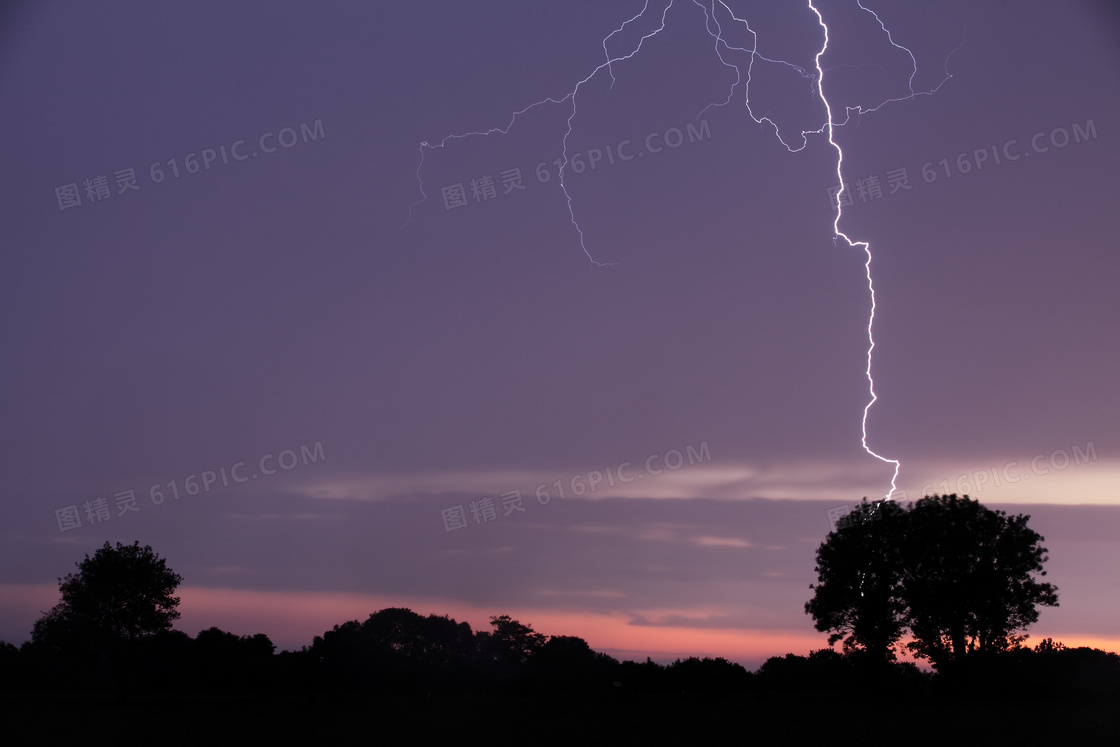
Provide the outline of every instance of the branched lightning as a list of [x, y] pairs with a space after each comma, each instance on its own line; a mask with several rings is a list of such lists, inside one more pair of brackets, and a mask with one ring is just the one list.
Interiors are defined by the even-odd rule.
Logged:
[[[747, 21], [736, 16], [723, 0], [719, 0], [718, 6], [727, 12], [733, 22], [741, 23], [751, 35], [753, 42], [752, 48], [734, 47], [723, 36], [723, 29], [716, 15], [716, 1], [712, 2], [710, 8], [697, 0], [693, 0], [694, 4], [702, 8], [705, 15], [705, 30], [713, 38], [715, 51], [722, 65], [735, 71], [736, 79], [728, 91], [728, 96], [723, 102], [710, 104], [698, 114], [697, 119], [709, 108], [725, 106], [731, 102], [735, 90], [741, 82], [744, 83], [744, 104], [748, 114], [755, 123], [761, 125], [764, 121], [773, 128], [775, 135], [790, 152], [798, 152], [806, 146], [808, 132], [802, 132], [802, 145], [797, 148], [792, 148], [780, 137], [778, 125], [766, 116], [757, 117], [750, 106], [750, 87], [756, 58], [769, 63], [786, 66], [794, 70], [804, 78], [810, 81], [808, 92], [812, 92], [815, 86], [815, 76], [798, 65], [782, 60], [769, 58], [758, 53], [758, 37]], [[724, 50], [749, 54], [745, 82], [739, 66], [727, 61], [724, 57], [721, 44]], [[711, 32], [714, 25], [715, 33]]]
[[492, 128], [484, 132], [469, 132], [445, 137], [435, 146], [425, 141], [420, 144], [421, 158], [417, 170], [417, 176], [422, 195], [421, 199], [409, 205], [408, 219], [401, 230], [411, 221], [412, 210], [427, 199], [420, 173], [423, 166], [425, 151], [444, 148], [449, 141], [475, 136], [488, 135], [495, 133], [507, 134], [516, 121], [517, 117], [537, 107], [548, 103], [559, 104], [571, 101], [571, 112], [567, 119], [567, 129], [562, 140], [563, 158], [559, 174], [559, 184], [565, 196], [571, 221], [580, 239], [580, 245], [590, 261], [597, 266], [607, 266], [619, 263], [603, 263], [595, 260], [587, 248], [583, 232], [576, 218], [565, 180], [568, 163], [568, 139], [572, 131], [572, 122], [577, 113], [576, 100], [579, 89], [606, 68], [614, 84], [613, 64], [631, 59], [640, 51], [646, 40], [660, 33], [665, 27], [667, 13], [672, 6], [672, 2], [668, 3], [661, 15], [660, 27], [642, 35], [634, 49], [625, 55], [612, 58], [607, 48], [607, 41], [630, 23], [642, 17], [648, 8], [649, 0], [646, 1], [641, 12], [625, 22], [602, 41], [606, 60], [599, 65], [560, 99], [546, 98], [535, 102], [513, 114], [508, 125], [503, 128]]
[[[875, 346], [873, 328], [876, 310], [876, 299], [871, 270], [872, 256], [869, 242], [853, 240], [838, 227], [842, 216], [841, 197], [847, 189], [842, 176], [843, 153], [834, 136], [836, 129], [865, 114], [874, 113], [884, 106], [936, 93], [952, 76], [948, 71], [949, 58], [965, 44], [964, 40], [946, 56], [945, 76], [936, 87], [923, 91], [914, 91], [914, 80], [917, 74], [917, 60], [910, 50], [897, 42], [878, 14], [857, 0], [856, 5], [874, 18], [892, 46], [908, 55], [912, 64], [906, 94], [886, 99], [873, 106], [845, 106], [843, 121], [834, 120], [832, 106], [824, 92], [824, 68], [820, 62], [829, 46], [829, 29], [814, 0], [806, 0], [823, 32], [823, 43], [814, 58], [814, 68], [807, 69], [789, 61], [767, 57], [758, 52], [759, 38], [747, 20], [736, 16], [725, 0], [691, 1], [703, 11], [705, 32], [712, 38], [714, 50], [721, 64], [735, 72], [735, 79], [724, 101], [711, 103], [696, 116], [698, 120], [708, 108], [731, 105], [736, 89], [743, 84], [743, 106], [755, 124], [772, 127], [774, 135], [791, 154], [807, 148], [810, 136], [826, 134], [828, 145], [836, 151], [836, 174], [841, 190], [837, 197], [837, 213], [833, 223], [833, 243], [838, 246], [841, 239], [850, 247], [862, 250], [866, 258], [864, 265], [870, 299], [870, 310], [867, 327], [868, 342], [866, 374], [870, 398], [863, 411], [861, 426], [861, 444], [869, 455], [894, 467], [887, 499], [894, 495], [901, 463], [879, 454], [868, 445], [867, 421], [870, 410], [877, 400], [872, 372], [872, 357]], [[407, 219], [401, 231], [411, 222], [413, 210], [427, 199], [421, 174], [427, 151], [442, 149], [455, 140], [498, 133], [507, 134], [521, 115], [546, 104], [570, 104], [562, 146], [563, 156], [558, 181], [565, 198], [570, 220], [579, 238], [580, 247], [593, 265], [600, 266], [619, 264], [595, 261], [587, 247], [585, 235], [577, 220], [565, 179], [568, 163], [568, 141], [577, 112], [577, 97], [581, 88], [605, 69], [614, 87], [614, 64], [632, 60], [648, 40], [665, 30], [667, 15], [676, 0], [669, 0], [660, 14], [660, 23], [654, 30], [644, 33], [629, 52], [613, 57], [608, 46], [614, 37], [645, 16], [650, 6], [646, 0], [640, 12], [626, 20], [602, 40], [604, 60], [560, 98], [543, 98], [513, 113], [507, 126], [446, 136], [436, 143], [421, 141], [419, 162], [416, 172], [421, 198], [409, 206]], [[818, 129], [800, 131], [800, 144], [794, 147], [782, 137], [777, 123], [765, 115], [758, 116], [751, 107], [750, 88], [756, 60], [790, 68], [808, 82], [808, 93], [819, 98], [825, 109], [825, 121]], [[733, 46], [725, 37], [721, 14], [729, 25], [741, 24], [751, 38], [751, 47]], [[741, 52], [749, 57], [744, 69], [724, 55]]]

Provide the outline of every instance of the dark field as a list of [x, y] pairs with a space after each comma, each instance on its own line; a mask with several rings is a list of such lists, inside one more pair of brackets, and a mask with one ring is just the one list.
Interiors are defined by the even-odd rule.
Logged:
[[606, 697], [455, 697], [424, 699], [308, 696], [177, 696], [127, 697], [21, 694], [6, 694], [0, 700], [5, 745], [176, 745], [491, 744], [554, 745], [593, 744], [738, 744], [1067, 745], [1113, 745], [1118, 743], [1117, 700], [1111, 699], [1017, 702], [893, 703], [889, 705], [820, 695], [621, 695]]

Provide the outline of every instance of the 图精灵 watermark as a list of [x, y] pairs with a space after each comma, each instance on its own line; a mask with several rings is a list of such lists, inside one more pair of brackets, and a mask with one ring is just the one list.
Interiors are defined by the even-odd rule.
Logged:
[[[227, 487], [232, 483], [236, 484], [293, 470], [298, 467], [325, 461], [325, 454], [321, 440], [310, 446], [300, 445], [298, 455], [295, 449], [285, 449], [276, 454], [266, 454], [256, 461], [257, 471], [248, 473], [245, 460], [236, 462], [227, 470], [225, 466], [192, 474], [181, 480], [176, 479], [152, 485], [146, 493], [151, 505], [161, 505], [169, 498], [178, 501], [182, 495], [190, 497]], [[59, 508], [54, 511], [59, 533], [83, 527], [81, 517], [85, 517], [87, 526], [111, 521], [114, 515], [107, 497], [96, 497], [81, 503]], [[129, 513], [140, 513], [139, 498], [133, 489], [114, 492], [112, 506], [118, 519]]]
[[[579, 175], [617, 164], [629, 162], [644, 156], [678, 148], [685, 144], [711, 139], [711, 131], [707, 118], [697, 124], [687, 123], [684, 128], [672, 127], [650, 133], [636, 142], [628, 138], [615, 143], [567, 154], [567, 160], [562, 156], [550, 161], [540, 161], [532, 171], [537, 183], [545, 184], [556, 178], [568, 179], [573, 175]], [[441, 187], [445, 211], [469, 206], [472, 202], [481, 204], [516, 191], [525, 191], [527, 179], [519, 165], [497, 171], [499, 184], [492, 173], [482, 174], [468, 180]]]
[[[962, 473], [953, 478], [946, 478], [936, 482], [926, 482], [919, 492], [921, 496], [955, 493], [974, 497], [982, 493], [986, 485], [997, 488], [1005, 484], [1012, 485], [1037, 477], [1098, 461], [1098, 457], [1094, 441], [1090, 440], [1083, 445], [1074, 445], [1069, 449], [1060, 448], [1037, 454], [1027, 461], [1010, 460], [1002, 464]], [[831, 531], [835, 531], [844, 517], [851, 513], [851, 507], [847, 504], [827, 510]], [[908, 491], [901, 489], [892, 492], [890, 501], [878, 502], [880, 506], [906, 500]]]
[[[929, 495], [939, 488], [941, 493], [978, 494], [984, 490], [984, 486], [990, 484], [994, 487], [1000, 487], [1004, 484], [1015, 484], [1035, 476], [1044, 476], [1053, 471], [1060, 471], [1098, 460], [1095, 444], [1091, 439], [1084, 446], [1074, 445], [1070, 450], [1056, 449], [1048, 454], [1040, 453], [1024, 463], [1021, 469], [1019, 460], [1012, 460], [1003, 464], [960, 474], [954, 479], [943, 479], [935, 483], [929, 481], [921, 488], [921, 496]], [[906, 491], [901, 491], [903, 499]], [[1029, 471], [1024, 468], [1030, 467]]]
[[[1062, 126], [1036, 133], [1027, 141], [1021, 144], [1016, 138], [997, 144], [963, 151], [955, 156], [948, 155], [937, 160], [924, 163], [919, 172], [923, 182], [930, 183], [991, 168], [1005, 163], [1018, 161], [1034, 154], [1042, 154], [1099, 138], [1094, 120], [1090, 118], [1083, 123], [1073, 123], [1069, 128]], [[828, 196], [832, 210], [854, 205], [856, 201], [867, 203], [884, 198], [884, 187], [887, 195], [912, 190], [911, 173], [905, 166], [885, 172], [886, 184], [878, 174], [871, 174], [851, 182], [827, 188]]]
[[[604, 485], [611, 488], [656, 476], [712, 460], [708, 441], [702, 441], [698, 448], [688, 444], [683, 451], [676, 449], [650, 455], [637, 466], [628, 461], [572, 476], [538, 484], [532, 495], [540, 506], [548, 505], [553, 499], [565, 500], [570, 496], [580, 497], [593, 494]], [[478, 500], [441, 510], [445, 532], [469, 528], [471, 518], [475, 525], [498, 520], [498, 507], [492, 497], [485, 496]], [[524, 499], [520, 488], [498, 494], [503, 518], [526, 511]]]

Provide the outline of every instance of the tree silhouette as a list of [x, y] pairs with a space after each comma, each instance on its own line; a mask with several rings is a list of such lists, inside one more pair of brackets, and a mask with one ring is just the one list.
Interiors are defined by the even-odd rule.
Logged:
[[902, 591], [908, 606], [908, 623], [915, 639], [907, 648], [942, 668], [950, 661], [958, 663], [973, 654], [980, 656], [1005, 651], [1027, 637], [1016, 634], [1038, 620], [1038, 605], [1058, 606], [1056, 587], [1036, 580], [1033, 574], [1045, 575], [1046, 548], [1039, 545], [1044, 538], [1027, 527], [1028, 515], [1007, 516], [1004, 512], [992, 510], [965, 496], [950, 495], [923, 498], [907, 512], [903, 542]]
[[745, 691], [751, 683], [751, 676], [743, 666], [728, 661], [722, 657], [710, 658], [690, 657], [684, 660], [678, 659], [668, 666], [665, 671], [667, 681], [673, 691], [696, 692]]
[[324, 677], [324, 683], [331, 687], [371, 690], [398, 691], [401, 687], [427, 692], [434, 688], [455, 687], [466, 680], [476, 651], [475, 637], [467, 623], [458, 623], [446, 616], [429, 615], [425, 617], [405, 608], [388, 608], [371, 614], [365, 622], [352, 621], [336, 626], [322, 636], [316, 636], [308, 653]]
[[1007, 517], [1004, 512], [991, 510], [970, 498], [953, 495], [927, 496], [905, 510], [892, 503], [869, 504], [866, 499], [818, 549], [814, 596], [804, 607], [821, 631], [831, 631], [830, 644], [844, 638], [845, 651], [861, 650], [873, 661], [884, 662], [894, 658], [894, 646], [908, 627], [914, 640], [906, 646], [917, 656], [928, 659], [939, 671], [966, 658], [1006, 651], [1027, 636], [1015, 634], [1038, 620], [1037, 605], [1057, 606], [1056, 588], [1033, 578], [1047, 559], [1041, 536], [1027, 527], [1028, 516]]
[[67, 654], [106, 653], [123, 644], [170, 629], [179, 614], [176, 608], [180, 600], [172, 594], [182, 580], [149, 546], [116, 544], [115, 549], [107, 541], [91, 558], [88, 554], [77, 565], [78, 571], [60, 579], [61, 601], [34, 624], [31, 642]]
[[409, 662], [431, 667], [442, 667], [465, 660], [474, 650], [473, 634], [468, 623], [457, 623], [446, 616], [429, 615], [425, 617], [406, 608], [387, 608], [372, 614], [363, 625], [364, 632], [374, 640]]
[[595, 653], [583, 638], [572, 636], [549, 636], [547, 641], [533, 654], [532, 669], [544, 691], [585, 690], [610, 683], [606, 673], [613, 661], [608, 655]]
[[211, 691], [232, 691], [240, 689], [259, 688], [266, 684], [275, 647], [267, 635], [260, 634], [240, 636], [214, 627], [198, 632], [193, 642], [192, 658], [198, 671], [200, 683]]
[[814, 618], [816, 630], [830, 631], [829, 644], [842, 640], [845, 652], [863, 651], [872, 662], [886, 663], [895, 659], [894, 647], [905, 630], [905, 603], [901, 596], [901, 523], [897, 514], [901, 512], [897, 504], [870, 504], [865, 498], [817, 550], [815, 570], [818, 574], [819, 582], [809, 587], [815, 591], [813, 598], [805, 604], [805, 611]]
[[531, 626], [524, 625], [506, 615], [491, 616], [490, 623], [493, 628], [491, 633], [479, 633], [482, 640], [481, 648], [495, 660], [511, 665], [518, 666], [527, 663], [545, 644], [546, 636], [532, 630]]

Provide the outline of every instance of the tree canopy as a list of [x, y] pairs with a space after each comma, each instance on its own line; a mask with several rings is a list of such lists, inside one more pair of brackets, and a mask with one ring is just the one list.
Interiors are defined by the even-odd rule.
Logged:
[[909, 551], [903, 554], [902, 591], [908, 605], [908, 622], [915, 640], [908, 645], [910, 650], [938, 665], [963, 659], [970, 654], [983, 655], [1007, 650], [1027, 637], [1017, 633], [1039, 620], [1038, 605], [1059, 606], [1056, 587], [1036, 579], [1034, 574], [1045, 576], [1046, 549], [1040, 545], [1044, 538], [1027, 526], [1028, 515], [1007, 516], [1004, 512], [991, 510], [968, 498], [952, 495], [921, 499], [906, 516], [904, 542]]
[[893, 502], [862, 503], [818, 549], [814, 597], [804, 606], [820, 631], [831, 631], [830, 644], [843, 639], [845, 651], [862, 651], [876, 661], [893, 661], [896, 644], [907, 631], [914, 640], [906, 645], [911, 652], [941, 668], [964, 659], [1007, 650], [1027, 637], [1018, 633], [1038, 620], [1038, 605], [1057, 606], [1057, 591], [1051, 584], [1040, 582], [1034, 574], [1045, 576], [1046, 549], [1040, 545], [1044, 538], [1026, 526], [1030, 516], [1007, 516], [963, 495], [927, 496], [905, 509]]
[[490, 621], [493, 631], [483, 634], [482, 648], [496, 661], [517, 665], [525, 663], [537, 653], [545, 644], [547, 637], [534, 631], [532, 627], [511, 619], [509, 615], [491, 616]]
[[865, 501], [818, 550], [816, 571], [819, 577], [814, 596], [805, 606], [806, 612], [814, 618], [819, 631], [833, 631], [828, 644], [843, 640], [844, 652], [866, 651], [869, 657], [882, 662], [895, 660], [894, 646], [902, 636], [905, 628], [905, 603], [900, 590], [901, 546], [898, 521], [882, 521], [883, 508]]
[[180, 600], [172, 594], [182, 581], [149, 546], [116, 544], [114, 548], [107, 542], [92, 555], [77, 564], [78, 571], [60, 579], [61, 601], [34, 624], [32, 642], [71, 653], [107, 648], [168, 630], [179, 615], [177, 608]]
[[[894, 504], [864, 502], [818, 550], [819, 584], [806, 608], [821, 629], [846, 642], [843, 654], [828, 648], [803, 656], [772, 657], [755, 673], [725, 659], [691, 658], [668, 664], [616, 660], [575, 636], [543, 635], [507, 615], [490, 617], [490, 631], [478, 631], [445, 615], [421, 615], [405, 608], [389, 608], [334, 627], [300, 650], [279, 652], [266, 634], [238, 635], [212, 626], [193, 637], [170, 628], [179, 600], [171, 595], [180, 580], [149, 547], [106, 544], [60, 583], [63, 600], [36, 623], [32, 641], [19, 648], [0, 642], [0, 690], [157, 692], [378, 693], [432, 698], [464, 693], [623, 696], [640, 693], [752, 692], [761, 693], [832, 692], [842, 694], [936, 693], [943, 685], [966, 692], [1019, 697], [1039, 692], [1113, 697], [1120, 692], [1120, 656], [1089, 648], [1070, 649], [1046, 639], [1033, 650], [1022, 647], [1019, 631], [1038, 619], [1037, 605], [1057, 603], [1054, 587], [1035, 579], [1046, 559], [1041, 537], [1027, 527], [1028, 516], [1009, 517], [956, 495], [926, 498], [907, 510]], [[934, 662], [936, 676], [922, 672], [912, 663], [890, 662], [906, 631], [915, 639], [910, 649]]]

